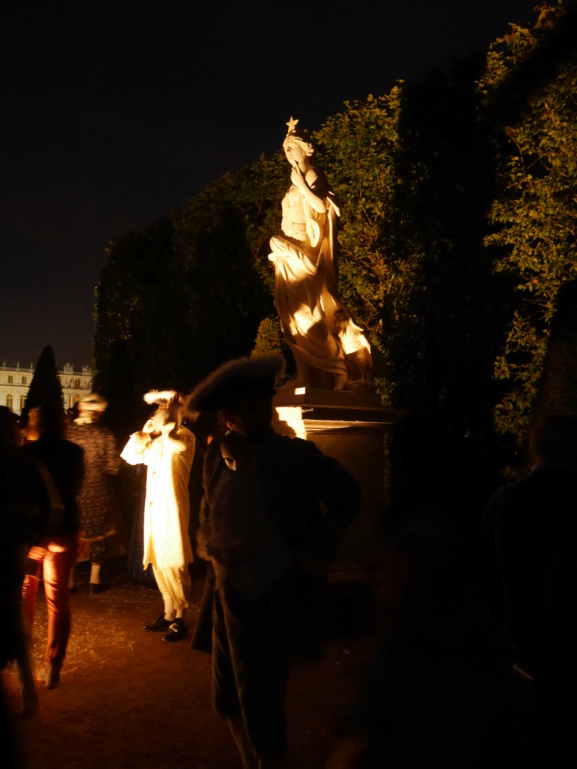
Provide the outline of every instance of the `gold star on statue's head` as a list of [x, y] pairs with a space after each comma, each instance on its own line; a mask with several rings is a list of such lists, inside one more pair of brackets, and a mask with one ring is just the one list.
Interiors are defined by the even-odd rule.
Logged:
[[308, 131], [297, 126], [299, 120], [292, 117], [290, 119], [286, 124], [288, 128], [287, 134], [283, 143], [283, 147], [286, 149], [287, 143], [296, 143], [300, 145], [307, 156], [312, 156], [314, 149], [310, 141], [310, 137]]
[[299, 121], [298, 119], [295, 119], [291, 116], [290, 120], [285, 124], [288, 126], [288, 129], [287, 136], [296, 132], [296, 127]]

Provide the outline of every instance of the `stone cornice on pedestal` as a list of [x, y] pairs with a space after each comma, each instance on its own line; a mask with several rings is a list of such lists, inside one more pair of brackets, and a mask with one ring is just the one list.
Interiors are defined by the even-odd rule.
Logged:
[[377, 393], [325, 390], [301, 387], [296, 389], [280, 388], [273, 401], [278, 420], [284, 429], [278, 430], [283, 433], [288, 426], [290, 433], [302, 438], [311, 434], [332, 433], [336, 431], [348, 434], [378, 432], [384, 432], [403, 417], [404, 412], [383, 407]]

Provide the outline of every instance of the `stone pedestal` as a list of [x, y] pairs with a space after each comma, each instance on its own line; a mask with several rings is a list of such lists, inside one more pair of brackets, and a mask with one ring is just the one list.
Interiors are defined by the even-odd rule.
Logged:
[[364, 572], [371, 567], [380, 542], [384, 500], [384, 435], [400, 419], [400, 412], [382, 408], [378, 395], [371, 393], [360, 393], [300, 388], [289, 390], [282, 388], [273, 401], [275, 408], [274, 426], [278, 433], [313, 441], [322, 452], [337, 459], [359, 481], [363, 499], [361, 513], [354, 521], [340, 547], [331, 570], [332, 578], [338, 578], [339, 572], [346, 580], [354, 573]]

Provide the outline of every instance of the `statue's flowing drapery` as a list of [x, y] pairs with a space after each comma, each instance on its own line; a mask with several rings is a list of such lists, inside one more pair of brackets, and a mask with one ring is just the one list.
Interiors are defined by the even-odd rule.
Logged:
[[337, 287], [336, 232], [340, 211], [321, 171], [315, 169], [318, 182], [310, 189], [325, 202], [326, 211], [322, 213], [317, 212], [293, 184], [283, 199], [282, 233], [270, 240], [271, 252], [269, 259], [275, 264], [275, 302], [285, 339], [295, 358], [298, 373], [295, 385], [320, 386], [340, 390], [351, 386], [351, 368], [346, 359], [361, 355], [370, 362], [370, 348], [361, 330], [352, 320], [349, 311], [339, 300]]

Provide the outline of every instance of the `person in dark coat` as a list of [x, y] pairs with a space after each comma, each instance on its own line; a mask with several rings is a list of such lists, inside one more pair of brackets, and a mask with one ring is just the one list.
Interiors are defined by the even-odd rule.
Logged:
[[49, 501], [44, 482], [37, 462], [20, 447], [21, 437], [17, 417], [6, 407], [0, 405], [0, 614], [2, 621], [0, 628], [0, 668], [12, 662], [19, 677], [22, 689], [22, 715], [32, 716], [37, 710], [38, 700], [30, 657], [28, 640], [23, 621], [21, 601], [25, 556], [30, 546], [36, 542], [49, 514]]
[[393, 427], [388, 444], [388, 502], [383, 521], [383, 539], [378, 561], [377, 628], [375, 653], [353, 689], [351, 699], [335, 723], [337, 745], [325, 769], [380, 769], [384, 767], [422, 767], [434, 761], [445, 769], [482, 769], [500, 763], [529, 767], [522, 737], [517, 730], [508, 695], [506, 668], [502, 662], [489, 604], [485, 596], [480, 548], [477, 536], [479, 479], [464, 437], [443, 420], [424, 414], [408, 414]]
[[42, 572], [48, 611], [48, 642], [45, 660], [44, 681], [48, 689], [58, 688], [62, 665], [65, 657], [71, 625], [69, 587], [69, 576], [77, 554], [79, 527], [79, 510], [78, 499], [84, 475], [83, 450], [77, 445], [64, 439], [65, 424], [63, 410], [51, 405], [45, 405], [40, 408], [40, 434], [37, 441], [25, 445], [24, 449], [34, 456], [39, 462], [51, 501], [51, 514], [39, 542], [29, 550], [22, 594], [24, 616], [31, 634], [40, 576]]
[[565, 415], [552, 415], [537, 422], [529, 432], [529, 447], [533, 464], [528, 477], [501, 490], [493, 497], [485, 514], [485, 525], [493, 531], [495, 555], [503, 586], [504, 620], [512, 667], [520, 690], [525, 692], [525, 712], [530, 718], [529, 727], [535, 741], [536, 750], [543, 767], [570, 764], [577, 755], [573, 740], [574, 712], [571, 705], [577, 685], [573, 656], [577, 643], [577, 632], [573, 615], [577, 600], [577, 507], [575, 501], [577, 490], [577, 417]]
[[193, 392], [186, 405], [190, 414], [220, 410], [230, 431], [223, 439], [215, 438], [207, 448], [204, 467], [204, 493], [198, 553], [209, 559], [214, 570], [213, 639], [213, 699], [218, 714], [227, 719], [245, 767], [288, 767], [285, 707], [289, 675], [294, 660], [299, 626], [309, 597], [325, 577], [336, 546], [360, 508], [360, 490], [355, 480], [337, 461], [322, 454], [313, 443], [276, 434], [271, 426], [275, 380], [285, 364], [282, 356], [272, 355], [233, 361], [217, 370]]

